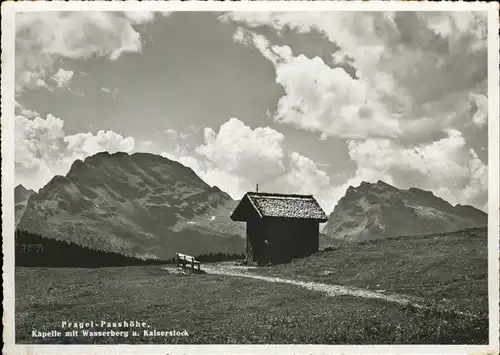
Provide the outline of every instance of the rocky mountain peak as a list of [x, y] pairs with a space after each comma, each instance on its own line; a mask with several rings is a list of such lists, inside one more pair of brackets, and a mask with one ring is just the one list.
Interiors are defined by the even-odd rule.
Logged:
[[16, 226], [19, 221], [26, 208], [28, 201], [30, 197], [36, 194], [35, 190], [27, 189], [21, 184], [20, 184], [15, 187], [14, 191], [15, 213], [15, 220]]
[[218, 188], [208, 185], [191, 169], [178, 162], [157, 155], [145, 153], [114, 153], [102, 152], [73, 163], [66, 176], [56, 176], [40, 190], [36, 197], [30, 200], [19, 222], [18, 228], [60, 239], [67, 239], [84, 245], [131, 255], [155, 255], [162, 258], [171, 256], [178, 252], [192, 253], [215, 252], [243, 252], [242, 226], [233, 224], [229, 217], [234, 203], [229, 195]]
[[359, 240], [378, 239], [392, 236], [426, 234], [458, 230], [466, 228], [487, 225], [487, 214], [471, 206], [453, 206], [446, 201], [436, 196], [432, 192], [413, 187], [407, 190], [401, 189], [380, 180], [375, 183], [363, 182], [357, 187], [350, 186], [347, 190], [345, 195], [340, 199], [323, 230], [328, 235], [333, 238], [355, 241]]
[[15, 187], [14, 193], [15, 201], [16, 205], [18, 203], [27, 201], [32, 194], [37, 193], [33, 190], [25, 188], [22, 184], [20, 184]]

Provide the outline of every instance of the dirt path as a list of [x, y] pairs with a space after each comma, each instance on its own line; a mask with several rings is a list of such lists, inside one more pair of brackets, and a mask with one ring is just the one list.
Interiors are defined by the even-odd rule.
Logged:
[[[211, 274], [250, 278], [275, 283], [281, 283], [290, 284], [310, 290], [324, 293], [331, 297], [346, 295], [351, 296], [372, 299], [378, 299], [403, 305], [410, 304], [416, 308], [422, 309], [429, 308], [424, 299], [419, 297], [385, 292], [383, 290], [373, 291], [355, 287], [315, 282], [311, 282], [259, 275], [250, 271], [255, 267], [243, 266], [237, 266], [227, 263], [219, 264], [204, 264], [203, 269], [206, 273]], [[441, 311], [448, 312], [475, 318], [479, 316], [469, 312], [464, 312], [449, 306], [442, 303], [439, 307]]]
[[276, 283], [284, 283], [294, 285], [315, 291], [323, 292], [332, 297], [344, 295], [348, 295], [356, 297], [379, 299], [404, 305], [409, 303], [418, 308], [422, 308], [422, 300], [416, 297], [397, 294], [392, 294], [366, 290], [358, 288], [338, 285], [320, 283], [316, 282], [309, 282], [287, 279], [276, 277], [271, 277], [259, 275], [249, 272], [250, 267], [246, 267], [226, 265], [217, 264], [215, 265], [204, 265], [204, 269], [207, 273], [250, 278]]

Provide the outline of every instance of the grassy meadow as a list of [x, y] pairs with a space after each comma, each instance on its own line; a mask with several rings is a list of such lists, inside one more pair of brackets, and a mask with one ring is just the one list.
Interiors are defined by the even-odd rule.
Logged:
[[[296, 286], [234, 276], [206, 274], [172, 274], [160, 266], [136, 266], [108, 268], [64, 268], [16, 267], [16, 334], [18, 343], [136, 343], [273, 344], [488, 344], [487, 287], [487, 238], [485, 229], [474, 229], [463, 232], [422, 237], [393, 238], [386, 240], [338, 245], [334, 250], [321, 252], [289, 264], [254, 269], [250, 272], [291, 279], [353, 286], [370, 290], [382, 290], [421, 297], [428, 307], [421, 309], [380, 300], [347, 296], [329, 297], [325, 294]], [[35, 338], [31, 331], [61, 330], [61, 321], [73, 322], [128, 321], [146, 322], [151, 331], [187, 330], [190, 336], [143, 336], [142, 329], [133, 337], [75, 337]], [[452, 311], [443, 311], [443, 304]]]
[[487, 228], [476, 228], [458, 232], [437, 234], [426, 236], [389, 238], [384, 240], [369, 241], [357, 243], [339, 243], [330, 251], [319, 252], [307, 258], [294, 260], [288, 264], [254, 269], [253, 272], [263, 275], [350, 286], [371, 290], [381, 290], [424, 298], [428, 304], [438, 303], [459, 310], [487, 316], [488, 308], [488, 271]]

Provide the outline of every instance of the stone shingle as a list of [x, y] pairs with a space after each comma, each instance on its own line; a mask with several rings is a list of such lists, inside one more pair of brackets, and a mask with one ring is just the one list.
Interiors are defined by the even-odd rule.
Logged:
[[312, 195], [289, 195], [266, 193], [260, 193], [250, 192], [246, 194], [252, 203], [258, 210], [262, 216], [269, 217], [297, 218], [304, 219], [313, 219], [326, 221], [328, 218], [318, 203]]

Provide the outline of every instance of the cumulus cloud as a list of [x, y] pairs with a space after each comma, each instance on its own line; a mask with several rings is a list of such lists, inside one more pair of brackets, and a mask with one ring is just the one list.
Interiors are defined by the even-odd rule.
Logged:
[[192, 169], [209, 184], [218, 186], [230, 194], [233, 198], [240, 199], [247, 191], [253, 191], [258, 183], [261, 191], [268, 191], [285, 193], [314, 194], [325, 209], [331, 210], [338, 199], [332, 197], [334, 186], [323, 165], [319, 164], [297, 152], [287, 153], [283, 147], [284, 135], [268, 127], [251, 128], [236, 118], [231, 118], [216, 131], [211, 128], [205, 128], [204, 143], [191, 150], [178, 145], [170, 151], [160, 154], [170, 159], [175, 160]]
[[141, 52], [141, 40], [139, 32], [133, 26], [148, 22], [154, 18], [154, 14], [146, 13], [97, 12], [83, 11], [61, 12], [52, 11], [43, 13], [29, 12], [16, 14], [16, 91], [20, 92], [25, 88], [35, 88], [39, 86], [37, 80], [52, 75], [55, 71], [53, 67], [57, 60], [61, 58], [69, 58], [74, 59], [96, 57], [107, 57], [112, 60], [116, 60], [125, 52]]
[[74, 74], [74, 72], [70, 70], [66, 70], [62, 68], [58, 68], [60, 69], [53, 75], [52, 80], [55, 81], [56, 85], [60, 88], [68, 85]]
[[252, 188], [251, 182], [247, 180], [243, 177], [227, 172], [216, 166], [209, 164], [204, 168], [197, 170], [191, 166], [190, 167], [207, 183], [212, 186], [217, 186], [222, 189], [235, 199], [240, 199], [247, 191], [252, 190], [253, 192], [255, 184]]
[[218, 132], [206, 126], [204, 133], [204, 142], [191, 150], [179, 145], [170, 151], [161, 153], [167, 158], [178, 161], [191, 168], [210, 185], [218, 185], [235, 198], [240, 198], [246, 192], [255, 188], [255, 184], [264, 182], [273, 179], [273, 177], [285, 174], [284, 159], [285, 155], [282, 145], [284, 138], [282, 134], [268, 127], [258, 127], [253, 129], [236, 118], [231, 118], [219, 127]]
[[409, 147], [403, 146], [391, 139], [347, 140], [350, 159], [356, 163], [356, 171], [342, 183], [332, 176], [327, 165], [318, 163], [297, 152], [286, 152], [283, 146], [284, 138], [282, 134], [268, 127], [260, 127], [253, 129], [237, 119], [232, 117], [216, 131], [210, 128], [205, 128], [205, 142], [193, 151], [178, 145], [173, 151], [161, 153], [167, 158], [178, 161], [191, 168], [209, 184], [218, 186], [238, 200], [246, 191], [253, 191], [257, 182], [261, 190], [284, 193], [313, 194], [328, 214], [329, 214], [350, 185], [357, 186], [363, 181], [374, 182], [382, 180], [401, 188], [417, 187], [431, 191], [453, 204], [470, 204], [485, 211], [487, 198], [487, 166], [481, 161], [473, 150], [468, 148], [465, 139], [459, 131], [450, 129], [442, 139]]
[[67, 145], [67, 149], [74, 154], [84, 156], [92, 155], [100, 151], [107, 151], [111, 153], [119, 151], [129, 152], [132, 151], [135, 145], [135, 140], [131, 137], [124, 137], [112, 131], [99, 130], [96, 134], [90, 133], [80, 133], [64, 137], [64, 141]]
[[243, 177], [227, 171], [210, 161], [204, 156], [202, 156], [192, 151], [187, 150], [178, 145], [173, 149], [169, 151], [164, 151], [160, 153], [160, 155], [170, 160], [177, 161], [185, 166], [190, 168], [209, 185], [214, 186], [218, 186], [234, 198], [238, 199], [242, 197], [244, 193], [248, 191], [252, 186], [250, 181]]
[[28, 118], [35, 118], [40, 116], [40, 115], [37, 111], [22, 107], [23, 106], [20, 106], [16, 108], [16, 111], [20, 111], [20, 114]]
[[[349, 157], [357, 164], [356, 173], [344, 184], [332, 187], [331, 199], [337, 201], [349, 185], [357, 185], [362, 181], [384, 180], [402, 188], [414, 186], [429, 190], [453, 203], [471, 204], [484, 209], [487, 199], [487, 167], [468, 143], [469, 138], [481, 151], [487, 149], [487, 60], [486, 13], [476, 12], [331, 12], [301, 14], [293, 12], [237, 12], [221, 16], [222, 21], [232, 21], [257, 30], [263, 25], [280, 32], [288, 28], [300, 32], [319, 32], [339, 47], [338, 52], [332, 53], [332, 63], [325, 63], [321, 58], [310, 58], [294, 53], [290, 47], [272, 45], [266, 38], [243, 27], [238, 28], [233, 38], [238, 43], [255, 48], [275, 66], [277, 83], [285, 89], [272, 119], [318, 133], [319, 140], [334, 137], [348, 140]], [[346, 63], [355, 68], [355, 75], [347, 73], [343, 68]], [[295, 156], [296, 166], [309, 166], [313, 172], [313, 164], [306, 164]]]
[[[327, 136], [362, 139], [381, 136], [407, 138], [417, 135], [422, 141], [432, 132], [441, 131], [467, 120], [479, 125], [487, 119], [480, 114], [472, 119], [459, 113], [468, 110], [478, 96], [486, 88], [486, 40], [481, 21], [470, 23], [471, 28], [465, 26], [458, 37], [442, 38], [431, 29], [425, 26], [427, 19], [416, 16], [407, 18], [412, 21], [409, 29], [418, 29], [420, 35], [409, 39], [409, 30], [399, 16], [355, 14], [354, 18], [369, 25], [372, 31], [363, 31], [348, 36], [364, 50], [342, 40], [346, 47], [340, 50], [341, 58], [350, 57], [357, 68], [357, 77], [353, 77], [341, 67], [331, 67], [318, 58], [308, 58], [303, 55], [294, 56], [290, 48], [285, 46], [273, 46], [261, 35], [239, 28], [234, 36], [235, 41], [254, 47], [276, 66], [276, 82], [284, 88], [285, 94], [280, 100], [274, 116], [275, 120], [291, 124], [304, 129], [319, 132], [323, 138]], [[472, 52], [465, 46], [475, 46], [476, 50]], [[381, 26], [382, 35], [374, 30]], [[474, 28], [476, 36], [469, 40]], [[349, 14], [339, 18], [345, 21]], [[467, 59], [462, 61], [462, 51]], [[304, 23], [300, 29], [304, 31]]]
[[452, 204], [466, 204], [487, 211], [488, 180], [488, 167], [478, 157], [474, 150], [468, 148], [463, 135], [458, 131], [451, 129], [446, 132], [447, 136], [442, 139], [408, 148], [388, 139], [348, 140], [349, 157], [356, 163], [356, 170], [353, 175], [340, 184], [332, 178], [325, 167], [296, 152], [290, 153], [288, 157], [288, 173], [273, 183], [270, 190], [288, 193], [313, 194], [328, 214], [332, 211], [339, 199], [343, 197], [348, 186], [358, 186], [362, 181], [374, 182], [381, 180], [403, 189], [415, 187], [431, 191]]
[[402, 188], [408, 188], [413, 186], [433, 191], [437, 195], [452, 203], [470, 204], [478, 208], [486, 209], [488, 168], [478, 157], [474, 150], [467, 148], [466, 142], [461, 133], [455, 130], [449, 130], [446, 137], [431, 143], [418, 145], [412, 148], [405, 148], [390, 140], [371, 139], [364, 141], [349, 141], [349, 153], [351, 157], [357, 164], [356, 176], [349, 183], [358, 184], [362, 181], [375, 181], [382, 180]]
[[67, 135], [64, 130], [64, 121], [50, 114], [46, 118], [38, 117], [32, 119], [18, 114], [15, 119], [15, 170], [16, 184], [20, 183], [29, 188], [38, 189], [48, 182], [55, 175], [62, 175], [66, 174], [74, 160], [81, 159], [101, 151], [115, 152], [120, 151], [131, 152], [136, 144], [132, 137], [124, 137], [112, 131], [99, 131], [95, 134], [89, 133], [80, 133], [72, 135]]
[[488, 182], [488, 167], [478, 157], [474, 150], [468, 148], [465, 139], [459, 131], [448, 129], [446, 137], [433, 142], [420, 144], [410, 148], [404, 147], [390, 139], [349, 140], [348, 145], [350, 158], [356, 163], [356, 172], [342, 184], [338, 184], [324, 167], [310, 159], [295, 152], [289, 153], [289, 173], [281, 179], [275, 182], [273, 190], [289, 193], [314, 194], [327, 213], [331, 212], [340, 198], [344, 196], [346, 189], [350, 186], [358, 186], [362, 181], [374, 182], [381, 180], [404, 189], [415, 187], [431, 191], [436, 195], [453, 204], [468, 204], [487, 212]]
[[276, 189], [280, 185], [287, 187], [285, 193], [289, 193], [310, 194], [314, 195], [324, 210], [330, 214], [338, 200], [332, 195], [335, 189], [335, 185], [329, 175], [323, 167], [309, 158], [302, 155], [296, 152], [291, 152], [288, 157], [290, 172], [284, 177], [283, 181], [276, 181]]
[[300, 128], [321, 133], [322, 140], [328, 136], [334, 136], [351, 139], [356, 138], [360, 139], [379, 136], [386, 137], [393, 137], [401, 134], [398, 120], [387, 113], [383, 107], [377, 104], [376, 97], [365, 82], [353, 78], [342, 68], [338, 67], [333, 69], [326, 65], [320, 57], [308, 58], [303, 55], [294, 56], [291, 49], [286, 46], [272, 46], [265, 37], [239, 28], [234, 37], [237, 42], [255, 47], [262, 55], [273, 63], [276, 69], [276, 82], [284, 88], [285, 95], [280, 98], [274, 119], [280, 122], [288, 123]]
[[[268, 127], [260, 127], [252, 129], [236, 118], [232, 118], [221, 126], [218, 132], [210, 128], [205, 128], [205, 143], [196, 148], [196, 152], [208, 159], [208, 161], [224, 171], [240, 176], [255, 182], [284, 170], [284, 168], [280, 162], [283, 156], [283, 151], [282, 144], [284, 137], [282, 134]], [[254, 167], [259, 167], [257, 171]]]
[[155, 16], [153, 12], [145, 11], [128, 11], [123, 13], [126, 18], [130, 20], [133, 24], [139, 24], [149, 22], [153, 20], [154, 16]]
[[[440, 64], [439, 68], [446, 71], [439, 73], [440, 77], [447, 77], [450, 72], [456, 73], [466, 63], [465, 59], [474, 60], [474, 65], [465, 74], [470, 78], [473, 73], [483, 73], [486, 65], [484, 58], [487, 44], [486, 37], [486, 13], [458, 11], [454, 12], [385, 12], [310, 12], [305, 16], [299, 12], [235, 12], [224, 15], [221, 20], [241, 22], [250, 27], [268, 26], [280, 31], [286, 28], [291, 28], [299, 32], [319, 31], [331, 41], [339, 45], [342, 54], [350, 57], [358, 70], [359, 76], [369, 78], [379, 70], [384, 69], [392, 64], [398, 78], [402, 82], [411, 77], [424, 74], [426, 79], [431, 79], [436, 70], [431, 64]], [[459, 81], [468, 88], [470, 84], [467, 78], [448, 78], [443, 85], [451, 89], [455, 88], [453, 80]], [[464, 59], [451, 63], [456, 59], [453, 55], [463, 51]], [[433, 86], [431, 82], [418, 82], [417, 85]], [[406, 83], [412, 86], [416, 83]], [[414, 69], [406, 72], [410, 68]]]
[[390, 139], [349, 140], [348, 145], [350, 158], [356, 163], [356, 172], [342, 184], [334, 180], [325, 167], [296, 152], [288, 154], [288, 173], [271, 184], [271, 190], [279, 192], [313, 194], [327, 213], [331, 212], [337, 203], [344, 195], [348, 186], [358, 186], [362, 181], [374, 182], [381, 180], [403, 189], [415, 187], [431, 191], [452, 204], [466, 204], [487, 211], [488, 180], [488, 167], [478, 157], [474, 150], [468, 148], [465, 140], [461, 133], [455, 130], [448, 130], [446, 137], [433, 142], [420, 144], [410, 148], [404, 147]]
[[316, 131], [323, 134], [345, 138], [363, 139], [369, 137], [396, 137], [402, 133], [397, 120], [389, 115], [387, 111], [376, 102], [372, 96], [368, 86], [364, 83], [353, 79], [341, 68], [330, 69], [320, 58], [310, 59], [302, 55], [290, 58], [277, 67], [276, 82], [282, 85], [286, 94], [279, 100], [277, 110], [274, 117], [279, 122], [289, 123], [307, 130]]

